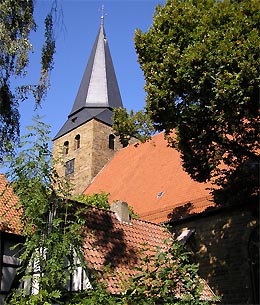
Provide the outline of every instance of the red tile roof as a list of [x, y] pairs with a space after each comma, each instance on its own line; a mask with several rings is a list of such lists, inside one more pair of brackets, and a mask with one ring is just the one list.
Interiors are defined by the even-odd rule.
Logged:
[[[115, 293], [122, 291], [121, 281], [123, 275], [126, 279], [136, 274], [135, 267], [139, 267], [143, 255], [141, 250], [145, 249], [149, 249], [149, 253], [145, 252], [145, 254], [153, 253], [154, 254], [158, 246], [167, 251], [167, 246], [164, 242], [165, 240], [174, 237], [162, 226], [132, 218], [130, 224], [119, 221], [114, 212], [93, 208], [86, 215], [86, 226], [87, 236], [84, 245], [85, 256], [89, 267], [95, 270], [104, 270], [104, 266], [110, 264], [112, 270], [106, 278], [106, 283], [110, 292]], [[205, 282], [201, 279], [204, 286], [202, 297], [204, 299], [210, 299], [214, 294]]]
[[[130, 223], [120, 222], [117, 218], [114, 212], [96, 208], [92, 208], [84, 215], [85, 219], [85, 228], [86, 236], [84, 242], [84, 254], [89, 268], [98, 271], [103, 271], [105, 266], [109, 265], [113, 272], [110, 271], [104, 278], [110, 292], [115, 293], [122, 291], [122, 275], [126, 280], [136, 273], [135, 267], [139, 266], [143, 254], [141, 250], [148, 249], [144, 254], [155, 253], [158, 246], [167, 251], [167, 245], [163, 242], [173, 236], [162, 226], [144, 221], [131, 219]], [[1, 221], [0, 226], [0, 230], [21, 235], [20, 217], [22, 212], [21, 209], [17, 209], [18, 197], [14, 194], [13, 190], [4, 176], [0, 174], [0, 208], [1, 206], [0, 217]], [[208, 285], [203, 282], [204, 286], [202, 297], [207, 299], [211, 298], [213, 294]]]
[[21, 226], [20, 219], [22, 212], [22, 210], [17, 208], [18, 201], [18, 197], [14, 194], [12, 187], [9, 185], [7, 180], [3, 174], [0, 174], [0, 230], [3, 231], [10, 233], [18, 234], [19, 235], [21, 231]]
[[122, 277], [122, 272], [127, 278], [137, 272], [134, 269], [140, 262], [141, 255], [140, 250], [144, 249], [144, 243], [151, 253], [155, 251], [157, 246], [161, 246], [163, 249], [167, 249], [164, 243], [164, 240], [171, 237], [170, 233], [166, 232], [164, 227], [154, 224], [134, 219], [131, 220], [130, 224], [118, 221], [114, 212], [98, 209], [94, 209], [86, 214], [86, 229], [88, 233], [84, 243], [84, 248], [86, 260], [91, 269], [100, 270], [109, 264], [114, 272], [112, 277], [111, 275], [108, 282], [110, 292], [114, 293], [120, 291], [120, 287], [119, 285], [120, 279], [117, 277]]
[[169, 148], [164, 138], [164, 134], [160, 133], [152, 138], [149, 142], [144, 143], [137, 146], [131, 145], [118, 152], [114, 157], [93, 180], [83, 193], [87, 194], [91, 194], [103, 191], [110, 193], [110, 201], [119, 200], [126, 201], [142, 219], [153, 222], [158, 223], [169, 220], [169, 214], [177, 210], [179, 218], [180, 216], [180, 208], [182, 208], [184, 214], [200, 213], [214, 204], [211, 200], [210, 189], [213, 186], [209, 183], [199, 183], [193, 180], [182, 168], [180, 154], [176, 149]]

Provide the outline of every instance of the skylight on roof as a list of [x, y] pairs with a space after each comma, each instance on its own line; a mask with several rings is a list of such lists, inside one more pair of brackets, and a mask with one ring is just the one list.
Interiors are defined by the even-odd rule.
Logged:
[[164, 192], [162, 191], [157, 194], [157, 198], [161, 198], [164, 194]]

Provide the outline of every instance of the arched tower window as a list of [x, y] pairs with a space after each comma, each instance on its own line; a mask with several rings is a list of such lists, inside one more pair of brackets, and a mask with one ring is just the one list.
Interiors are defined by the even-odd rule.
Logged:
[[248, 245], [249, 259], [251, 275], [252, 291], [253, 304], [259, 304], [259, 227], [256, 227], [251, 234]]
[[74, 145], [75, 149], [76, 150], [80, 148], [80, 136], [78, 133], [75, 137], [74, 141]]
[[112, 134], [110, 134], [109, 137], [109, 146], [108, 144], [109, 148], [109, 149], [114, 150], [115, 148], [115, 136]]
[[65, 141], [64, 144], [64, 154], [67, 155], [69, 151], [69, 141]]

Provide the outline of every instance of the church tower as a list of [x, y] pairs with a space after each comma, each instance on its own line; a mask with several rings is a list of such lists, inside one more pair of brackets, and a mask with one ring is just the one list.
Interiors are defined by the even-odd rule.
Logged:
[[102, 15], [100, 28], [95, 41], [75, 100], [71, 111], [66, 122], [59, 131], [53, 140], [53, 158], [62, 161], [56, 167], [57, 171], [59, 175], [68, 177], [74, 186], [73, 194], [78, 194], [82, 193], [88, 184], [98, 173], [102, 168], [113, 156], [122, 147], [117, 137], [113, 134], [112, 123], [113, 107], [123, 107], [119, 89], [108, 44], [104, 28], [104, 18]]

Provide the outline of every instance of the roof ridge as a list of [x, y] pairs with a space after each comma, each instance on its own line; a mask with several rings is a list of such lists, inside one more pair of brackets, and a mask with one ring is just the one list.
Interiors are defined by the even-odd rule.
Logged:
[[[146, 220], [141, 219], [137, 219], [130, 216], [131, 217], [131, 221], [144, 223], [149, 224], [156, 227], [162, 227], [160, 228], [165, 227], [161, 224], [157, 224]], [[90, 210], [95, 210], [100, 211], [111, 214], [115, 215], [115, 212], [110, 210], [111, 209], [102, 208], [94, 206], [89, 206]], [[74, 202], [80, 204], [85, 204], [83, 203], [82, 203], [76, 200], [71, 200]]]
[[[164, 208], [159, 208], [151, 211], [147, 213], [142, 213], [142, 216], [148, 216], [159, 213], [158, 212], [158, 211], [163, 212], [170, 210], [175, 207], [180, 207], [182, 205], [189, 203], [200, 203], [198, 202], [202, 201], [212, 198], [212, 196], [208, 195], [210, 196], [205, 196], [198, 198], [194, 200], [187, 200], [182, 202], [178, 202], [174, 204], [168, 206]], [[207, 200], [209, 201], [211, 200]]]
[[164, 224], [157, 223], [153, 223], [153, 222], [141, 219], [139, 219], [131, 218], [137, 222], [140, 222], [152, 225], [153, 226], [163, 228], [166, 230], [167, 229], [165, 225], [164, 227]]

